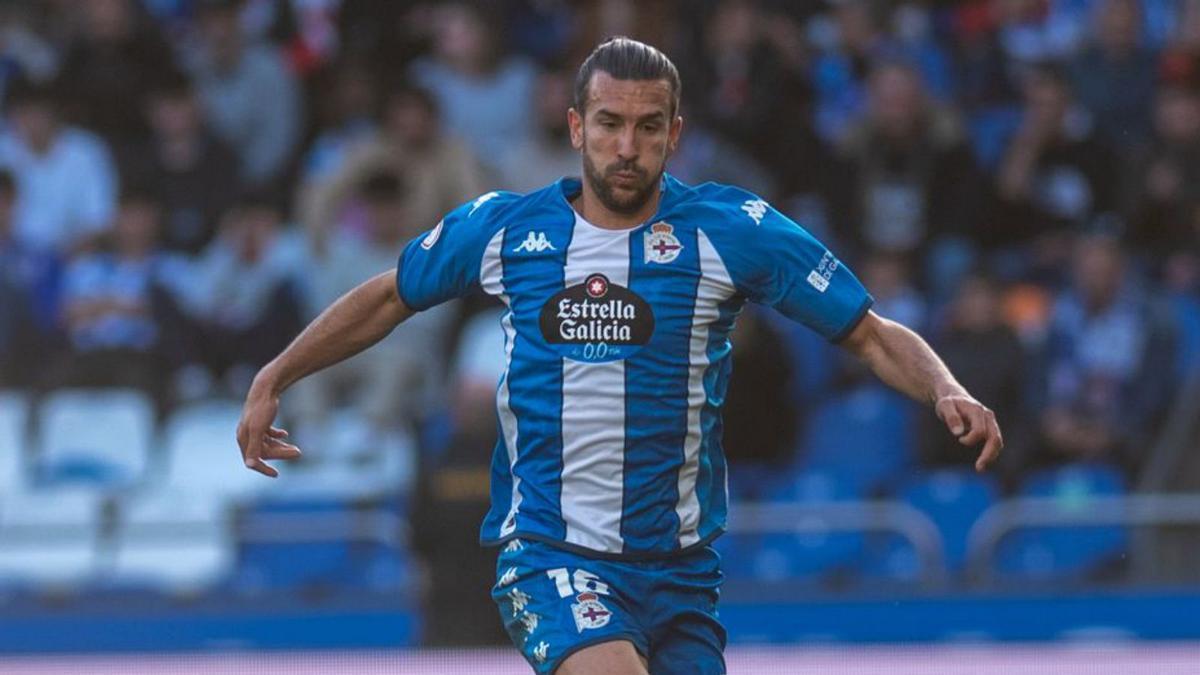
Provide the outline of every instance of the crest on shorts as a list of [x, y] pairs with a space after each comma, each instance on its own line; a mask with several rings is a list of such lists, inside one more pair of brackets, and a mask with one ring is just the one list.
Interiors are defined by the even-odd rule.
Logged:
[[600, 628], [608, 624], [611, 618], [612, 614], [599, 600], [595, 593], [585, 592], [576, 596], [577, 603], [573, 603], [571, 607], [577, 629], [580, 634], [583, 630]]
[[678, 257], [683, 248], [679, 240], [673, 233], [673, 226], [665, 221], [661, 221], [653, 224], [644, 236], [644, 258], [647, 263], [653, 262], [663, 264], [671, 262]]

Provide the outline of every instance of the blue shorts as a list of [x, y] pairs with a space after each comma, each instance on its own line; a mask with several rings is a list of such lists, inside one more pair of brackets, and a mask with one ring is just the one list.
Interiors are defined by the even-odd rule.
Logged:
[[629, 640], [646, 659], [652, 674], [724, 675], [723, 652], [727, 634], [718, 619], [716, 607], [722, 578], [719, 554], [708, 546], [675, 558], [642, 562], [604, 560], [586, 557], [539, 542], [512, 540], [505, 545], [497, 561], [497, 582], [491, 593], [511, 639], [537, 673], [550, 674], [571, 654], [587, 646], [614, 640]]

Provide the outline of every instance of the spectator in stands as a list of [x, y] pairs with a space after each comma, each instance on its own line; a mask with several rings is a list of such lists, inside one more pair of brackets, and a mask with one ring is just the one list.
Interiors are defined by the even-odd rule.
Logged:
[[157, 203], [147, 195], [132, 193], [122, 196], [115, 223], [101, 250], [79, 256], [68, 265], [64, 274], [62, 297], [62, 316], [70, 344], [70, 354], [46, 377], [45, 388], [68, 386], [85, 387], [131, 387], [141, 389], [156, 400], [163, 401], [163, 371], [159, 349], [161, 337], [153, 301], [162, 270], [158, 244], [160, 215]]
[[571, 147], [565, 110], [573, 105], [573, 75], [567, 71], [559, 70], [540, 74], [534, 100], [529, 102], [535, 113], [537, 127], [531, 136], [515, 148], [505, 162], [500, 175], [500, 183], [504, 188], [523, 193], [538, 189], [561, 177], [579, 174], [579, 153]]
[[534, 94], [537, 72], [535, 66], [526, 60], [504, 55], [502, 39], [496, 34], [502, 25], [482, 3], [452, 2], [437, 9], [434, 18], [433, 57], [413, 62], [410, 73], [416, 83], [434, 94], [446, 127], [451, 133], [464, 139], [478, 154], [480, 160], [489, 171], [498, 173], [510, 154], [533, 133], [533, 124], [527, 107]]
[[819, 133], [827, 142], [836, 143], [845, 131], [848, 123], [857, 118], [865, 111], [867, 102], [866, 81], [873, 63], [881, 58], [910, 60], [935, 96], [948, 97], [952, 92], [949, 62], [939, 45], [930, 41], [918, 41], [914, 44], [903, 44], [889, 35], [886, 29], [895, 7], [890, 3], [877, 0], [849, 0], [837, 3], [833, 11], [837, 37], [814, 62], [812, 78], [817, 91], [816, 126]]
[[1168, 376], [1175, 358], [1171, 322], [1165, 313], [1129, 274], [1119, 240], [1109, 234], [1094, 234], [1082, 237], [1073, 251], [1073, 285], [1057, 299], [1051, 319], [1044, 366], [1044, 402], [1039, 406], [1042, 446], [1034, 464], [1086, 460], [1103, 460], [1122, 465], [1133, 478], [1140, 467], [1157, 417], [1165, 405], [1173, 379]]
[[504, 369], [504, 337], [500, 323], [501, 309], [488, 309], [468, 318], [451, 361], [450, 396], [451, 431], [443, 443], [424, 449], [420, 458], [413, 516], [413, 545], [425, 561], [431, 579], [425, 594], [425, 629], [422, 643], [432, 646], [458, 646], [472, 644], [499, 644], [505, 638], [486, 603], [488, 590], [495, 582], [495, 560], [490, 556], [462, 556], [463, 549], [476, 546], [477, 521], [487, 512], [489, 501], [490, 450], [496, 445], [496, 388]]
[[123, 181], [138, 186], [153, 195], [162, 208], [162, 242], [165, 249], [192, 255], [202, 250], [214, 237], [219, 216], [230, 206], [237, 190], [237, 159], [233, 152], [210, 132], [192, 84], [183, 74], [175, 73], [152, 85], [145, 105], [152, 132], [135, 153], [127, 157], [122, 168]]
[[882, 316], [897, 322], [913, 330], [924, 332], [928, 309], [926, 301], [914, 284], [908, 259], [903, 255], [886, 251], [872, 251], [863, 257], [860, 264], [862, 282], [875, 299], [875, 311]]
[[1157, 55], [1142, 45], [1143, 19], [1139, 0], [1100, 0], [1096, 14], [1095, 39], [1072, 63], [1070, 70], [1079, 101], [1094, 114], [1098, 137], [1115, 148], [1133, 148], [1146, 140], [1150, 129], [1150, 108], [1154, 91]]
[[300, 195], [302, 218], [318, 251], [325, 245], [326, 239], [338, 233], [335, 227], [351, 227], [355, 221], [342, 218], [358, 185], [369, 175], [383, 169], [406, 176], [409, 184], [409, 210], [414, 221], [430, 228], [444, 213], [482, 193], [484, 183], [477, 163], [470, 149], [456, 137], [444, 133], [439, 122], [437, 103], [428, 91], [402, 84], [390, 92], [385, 103], [379, 133], [348, 150], [346, 160], [327, 182], [311, 186]]
[[794, 458], [799, 407], [791, 394], [790, 388], [795, 369], [786, 350], [783, 338], [758, 308], [742, 313], [731, 340], [733, 347], [733, 363], [723, 416], [725, 450], [734, 470], [765, 470], [769, 473], [785, 469]]
[[[379, 431], [408, 427], [426, 415], [439, 396], [442, 380], [442, 360], [431, 356], [440, 353], [455, 308], [452, 304], [413, 316], [373, 349], [297, 383], [290, 395], [291, 416], [297, 421], [297, 439], [320, 438], [328, 413], [344, 398]], [[323, 252], [314, 255], [304, 274], [309, 285], [307, 318], [311, 318], [329, 304], [375, 274], [394, 268], [398, 253], [407, 241], [425, 228], [408, 213], [408, 189], [397, 174], [385, 170], [369, 175], [359, 187], [358, 196], [365, 228], [362, 237], [344, 236], [331, 239]]]
[[[942, 330], [936, 332], [934, 340], [939, 354], [965, 387], [979, 395], [979, 400], [992, 409], [1005, 426], [1006, 450], [999, 466], [1005, 481], [1014, 482], [1020, 477], [1016, 474], [1025, 446], [1026, 424], [1022, 423], [1025, 381], [1029, 360], [1015, 332], [1003, 322], [1000, 287], [988, 276], [971, 275], [961, 284], [946, 313], [946, 323]], [[920, 451], [924, 466], [965, 465], [971, 461], [963, 446], [930, 420], [922, 420]]]
[[55, 327], [57, 323], [57, 289], [60, 273], [58, 261], [52, 255], [27, 245], [14, 235], [13, 228], [17, 188], [12, 173], [0, 169], [0, 388], [16, 385], [21, 386], [30, 384], [39, 364], [44, 362], [55, 341]]
[[1111, 153], [1094, 138], [1089, 116], [1074, 105], [1072, 90], [1063, 73], [1052, 66], [1040, 66], [1025, 78], [1025, 108], [1021, 125], [1009, 145], [997, 175], [996, 190], [999, 200], [995, 226], [985, 229], [984, 236], [994, 244], [1027, 244], [1037, 239], [1041, 250], [1034, 250], [1034, 264], [1062, 261], [1064, 241], [1060, 235], [1087, 224], [1094, 214], [1110, 210], [1115, 206], [1116, 178]]
[[26, 82], [8, 92], [7, 102], [10, 127], [0, 135], [0, 165], [16, 176], [17, 200], [13, 233], [27, 244], [67, 255], [87, 246], [110, 225], [116, 204], [117, 178], [108, 149], [99, 138], [81, 129], [65, 125], [60, 118], [60, 96], [53, 86]]
[[1127, 190], [1126, 207], [1131, 223], [1131, 241], [1158, 266], [1175, 254], [1194, 255], [1200, 241], [1194, 222], [1200, 203], [1200, 90], [1182, 83], [1167, 83], [1157, 93], [1154, 114], [1155, 133], [1153, 145], [1140, 157], [1128, 165], [1124, 184]]
[[854, 232], [854, 241], [861, 247], [900, 253], [913, 253], [934, 238], [953, 235], [964, 236], [972, 233], [980, 188], [977, 171], [960, 122], [952, 111], [928, 99], [919, 71], [901, 62], [883, 62], [873, 70], [868, 80], [869, 104], [867, 113], [848, 133], [837, 150], [849, 172], [842, 180], [837, 201], [848, 220], [844, 229]]
[[269, 187], [284, 174], [300, 139], [302, 110], [298, 85], [279, 50], [268, 44], [249, 42], [242, 33], [238, 11], [241, 0], [205, 0], [198, 11], [201, 50], [191, 55], [189, 66], [196, 80], [201, 100], [217, 134], [240, 155], [240, 177], [256, 188]]
[[174, 56], [154, 23], [133, 0], [93, 0], [80, 4], [81, 30], [66, 51], [60, 73], [64, 91], [69, 97], [69, 115], [81, 125], [103, 136], [119, 154], [127, 150], [147, 132], [146, 124], [137, 103], [144, 98], [148, 87], [173, 67]]
[[318, 91], [331, 90], [332, 94], [317, 101], [320, 130], [308, 148], [302, 163], [300, 181], [308, 185], [328, 180], [345, 162], [348, 152], [358, 144], [376, 134], [377, 83], [365, 65], [356, 63], [342, 63], [319, 76], [316, 86]]
[[236, 397], [247, 388], [254, 373], [288, 343], [302, 328], [296, 276], [299, 264], [296, 256], [281, 241], [281, 215], [275, 203], [261, 193], [250, 193], [241, 197], [223, 217], [217, 236], [195, 259], [170, 280], [171, 301], [165, 307], [167, 342], [173, 349], [170, 357], [177, 368], [173, 384], [175, 396], [184, 401], [210, 395], [217, 389], [217, 378], [224, 378], [224, 386]]
[[689, 121], [699, 123], [725, 141], [738, 146], [778, 176], [800, 171], [793, 156], [785, 158], [783, 149], [793, 150], [793, 137], [809, 131], [804, 111], [808, 106], [810, 94], [802, 73], [792, 69], [767, 39], [766, 17], [755, 3], [739, 0], [724, 0], [716, 4], [703, 24], [703, 40], [694, 47], [694, 56], [683, 61], [683, 79], [689, 84], [683, 90], [689, 112]]

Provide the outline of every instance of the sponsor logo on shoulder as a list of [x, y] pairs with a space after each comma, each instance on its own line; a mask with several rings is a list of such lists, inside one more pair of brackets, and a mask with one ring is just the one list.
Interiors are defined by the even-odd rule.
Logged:
[[601, 628], [609, 623], [612, 613], [599, 599], [597, 594], [590, 592], [583, 592], [576, 596], [577, 603], [572, 603], [571, 607], [577, 629], [581, 634], [584, 630]]
[[835, 258], [831, 252], [826, 251], [816, 268], [810, 272], [807, 278], [807, 282], [820, 293], [824, 293], [829, 286], [833, 275], [840, 266], [840, 262]]
[[746, 200], [740, 208], [754, 221], [756, 225], [761, 225], [761, 222], [766, 213], [769, 206], [764, 200], [760, 199]]
[[549, 240], [544, 232], [538, 232], [530, 231], [527, 235], [526, 239], [513, 249], [512, 253], [528, 252], [539, 253], [548, 250], [553, 251], [557, 250]]
[[430, 249], [436, 244], [440, 237], [444, 226], [444, 218], [428, 233], [421, 243], [421, 247], [426, 250]]
[[604, 274], [596, 273], [587, 276], [583, 283], [568, 287], [547, 300], [540, 313], [539, 326], [545, 341], [566, 357], [583, 362], [605, 362], [626, 358], [649, 342], [655, 326], [653, 313], [649, 303], [630, 289], [611, 282]]
[[673, 226], [665, 221], [661, 221], [652, 225], [646, 232], [644, 236], [644, 256], [646, 264], [651, 262], [663, 264], [671, 262], [679, 256], [683, 248], [679, 240], [673, 233]]

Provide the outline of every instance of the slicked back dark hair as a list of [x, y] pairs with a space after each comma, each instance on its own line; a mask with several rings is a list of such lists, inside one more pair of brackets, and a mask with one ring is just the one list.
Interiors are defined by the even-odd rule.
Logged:
[[671, 118], [675, 116], [679, 109], [681, 82], [677, 68], [666, 55], [655, 47], [624, 36], [617, 36], [606, 40], [596, 47], [581, 65], [576, 77], [574, 91], [574, 107], [580, 114], [584, 113], [590, 84], [594, 73], [604, 71], [617, 80], [653, 81], [666, 80], [670, 86], [672, 101]]

